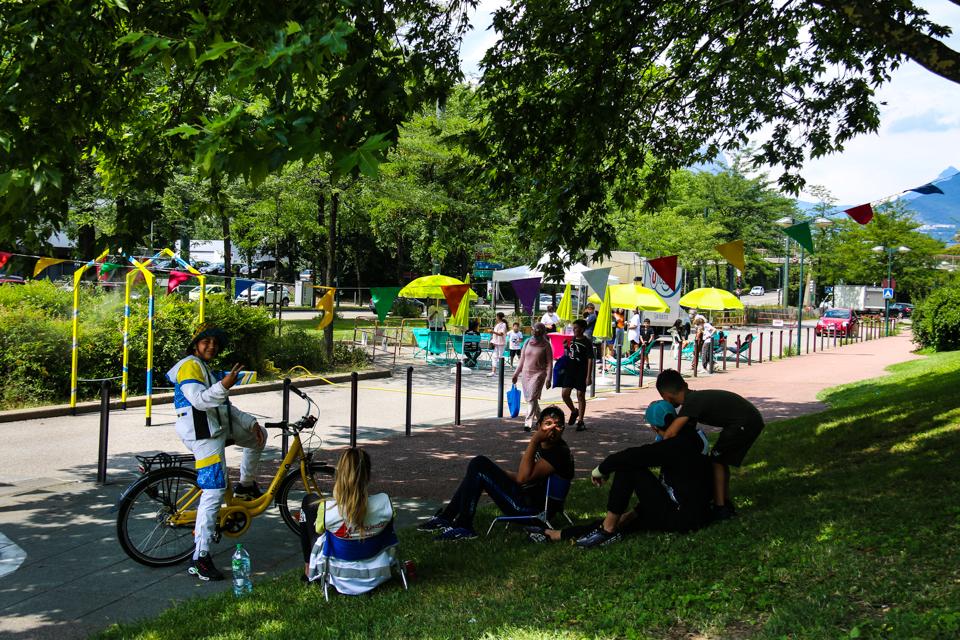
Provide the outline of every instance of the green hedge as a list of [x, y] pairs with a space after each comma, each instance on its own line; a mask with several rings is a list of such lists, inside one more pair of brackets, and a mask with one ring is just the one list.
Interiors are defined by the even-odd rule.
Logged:
[[[67, 401], [69, 396], [72, 332], [72, 292], [59, 289], [48, 281], [34, 281], [21, 286], [0, 286], [0, 409]], [[218, 365], [227, 368], [239, 361], [247, 368], [266, 374], [302, 365], [314, 373], [333, 367], [324, 357], [320, 340], [295, 330], [276, 340], [276, 322], [261, 308], [234, 304], [216, 295], [206, 303], [206, 320], [224, 328], [232, 342], [220, 358]], [[119, 376], [122, 370], [123, 296], [119, 293], [94, 289], [81, 291], [79, 338], [79, 378], [105, 378]], [[155, 386], [164, 386], [163, 375], [181, 356], [198, 323], [197, 305], [180, 297], [161, 294], [155, 300], [153, 369]], [[131, 302], [129, 349], [130, 395], [145, 391], [147, 339], [147, 300], [145, 295]], [[363, 365], [363, 354], [347, 345], [337, 345], [333, 365], [359, 366]], [[82, 383], [78, 387], [81, 398], [94, 397], [99, 389], [96, 384]]]
[[952, 283], [937, 289], [928, 297], [916, 306], [912, 314], [913, 341], [924, 347], [932, 348], [938, 351], [950, 351], [960, 349], [960, 290], [957, 286], [960, 282], [956, 280]]

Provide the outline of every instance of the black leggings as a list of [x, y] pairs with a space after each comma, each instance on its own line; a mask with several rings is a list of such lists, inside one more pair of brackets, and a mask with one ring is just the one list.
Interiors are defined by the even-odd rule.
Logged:
[[301, 507], [300, 526], [300, 540], [304, 561], [305, 563], [309, 562], [311, 551], [319, 536], [316, 531], [316, 523], [318, 515], [319, 507], [322, 501], [321, 496], [311, 493], [304, 497]]
[[479, 456], [472, 459], [468, 465], [465, 475], [453, 497], [446, 507], [440, 511], [440, 515], [458, 527], [471, 529], [479, 498], [485, 490], [501, 511], [506, 515], [512, 516], [533, 514], [535, 510], [527, 505], [520, 485], [512, 480], [500, 467], [484, 456]]
[[649, 469], [642, 468], [629, 471], [625, 470], [617, 471], [614, 475], [608, 497], [607, 510], [612, 513], [621, 515], [627, 511], [629, 502], [634, 493], [639, 501], [634, 508], [637, 516], [636, 524], [630, 529], [637, 529], [671, 531], [688, 531], [693, 528], [688, 514], [684, 513], [670, 497], [665, 487]]

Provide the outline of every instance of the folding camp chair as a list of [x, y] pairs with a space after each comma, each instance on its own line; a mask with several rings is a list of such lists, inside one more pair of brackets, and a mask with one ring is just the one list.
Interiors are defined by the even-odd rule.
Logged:
[[414, 328], [410, 330], [416, 342], [415, 350], [413, 356], [415, 358], [421, 356], [426, 357], [428, 342], [428, 338], [430, 331], [428, 328]]
[[735, 358], [739, 355], [742, 356], [748, 353], [753, 340], [753, 334], [749, 334], [741, 341], [739, 349], [735, 346], [737, 344], [729, 345], [729, 339], [726, 348], [727, 353], [722, 353], [721, 357], [728, 359]]
[[[399, 573], [404, 589], [409, 588], [404, 564], [396, 557], [399, 543], [392, 521], [376, 536], [354, 540], [339, 538], [328, 531], [323, 534], [322, 562], [318, 579], [322, 583], [325, 599], [329, 601], [329, 588], [333, 583], [333, 578], [358, 579], [390, 578], [394, 569]], [[389, 566], [360, 569], [353, 567], [338, 566], [337, 560], [346, 563], [372, 559], [386, 550], [390, 559]]]
[[445, 331], [430, 331], [427, 337], [427, 343], [425, 359], [428, 364], [448, 364], [449, 361], [447, 357], [449, 333]]
[[565, 511], [565, 501], [571, 486], [571, 480], [565, 479], [556, 474], [552, 474], [547, 478], [546, 495], [543, 509], [540, 513], [515, 516], [498, 516], [491, 523], [486, 535], [489, 535], [495, 525], [499, 522], [505, 523], [505, 529], [511, 524], [520, 524], [525, 523], [533, 525], [542, 525], [548, 528], [555, 528], [551, 523], [551, 518], [561, 515], [572, 525], [572, 521]]

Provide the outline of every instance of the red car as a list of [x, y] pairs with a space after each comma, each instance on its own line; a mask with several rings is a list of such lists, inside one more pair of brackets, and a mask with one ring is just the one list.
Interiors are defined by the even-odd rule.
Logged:
[[817, 336], [824, 335], [836, 335], [840, 337], [846, 337], [856, 335], [858, 327], [858, 317], [851, 309], [845, 308], [833, 308], [827, 310], [817, 323], [815, 331]]
[[0, 274], [0, 285], [7, 284], [25, 284], [25, 280], [22, 276], [11, 274]]

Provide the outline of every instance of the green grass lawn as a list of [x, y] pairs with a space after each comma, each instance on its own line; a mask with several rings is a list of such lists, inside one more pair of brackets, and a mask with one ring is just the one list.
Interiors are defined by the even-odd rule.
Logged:
[[[334, 338], [336, 341], [349, 340], [353, 339], [355, 326], [362, 327], [374, 327], [374, 321], [363, 319], [356, 321], [352, 318], [344, 318], [336, 317], [334, 321]], [[306, 319], [284, 320], [283, 325], [284, 329], [291, 328], [298, 328], [308, 332], [321, 332], [317, 329], [319, 322], [316, 318]], [[413, 326], [426, 326], [426, 320], [409, 319], [407, 322]], [[392, 327], [399, 326], [399, 321], [392, 318], [388, 318], [388, 326]]]
[[[690, 535], [640, 534], [608, 548], [584, 551], [564, 545], [534, 546], [517, 533], [498, 533], [485, 540], [440, 545], [412, 530], [401, 531], [402, 555], [417, 562], [419, 579], [407, 593], [392, 582], [364, 598], [335, 597], [326, 604], [319, 589], [302, 587], [295, 573], [256, 585], [254, 596], [237, 601], [229, 594], [186, 602], [151, 620], [106, 631], [104, 638], [379, 638], [383, 637], [594, 638], [957, 638], [960, 630], [960, 404], [956, 399], [960, 353], [948, 353], [894, 366], [885, 377], [828, 390], [822, 396], [833, 408], [821, 414], [771, 424], [755, 445], [744, 468], [733, 471], [732, 490], [739, 503], [739, 517]], [[582, 479], [575, 483], [568, 505], [574, 518], [598, 516], [604, 508], [605, 494]], [[482, 527], [492, 512], [486, 511], [477, 524]]]

